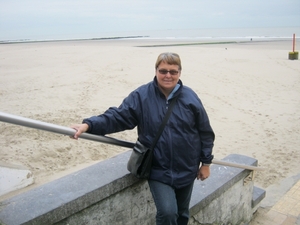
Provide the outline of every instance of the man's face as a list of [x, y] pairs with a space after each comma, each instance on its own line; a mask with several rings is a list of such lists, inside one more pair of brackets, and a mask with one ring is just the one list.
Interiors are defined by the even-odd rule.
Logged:
[[178, 65], [171, 65], [164, 62], [161, 62], [156, 70], [156, 75], [159, 87], [165, 95], [171, 94], [170, 93], [174, 88], [178, 82], [179, 78], [180, 78], [181, 72]]

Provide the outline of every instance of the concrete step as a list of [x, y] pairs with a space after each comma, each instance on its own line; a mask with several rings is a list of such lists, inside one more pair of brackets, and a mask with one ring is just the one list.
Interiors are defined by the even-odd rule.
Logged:
[[255, 209], [254, 212], [255, 212], [259, 204], [265, 197], [266, 196], [266, 192], [265, 190], [255, 186], [253, 187], [252, 200], [252, 208]]

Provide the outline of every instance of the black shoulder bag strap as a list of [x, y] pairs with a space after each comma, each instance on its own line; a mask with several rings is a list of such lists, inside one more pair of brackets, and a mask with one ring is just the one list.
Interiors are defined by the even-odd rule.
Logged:
[[169, 118], [173, 108], [177, 100], [178, 96], [174, 98], [169, 106], [166, 114], [163, 120], [161, 125], [160, 126], [155, 138], [152, 144], [151, 149], [152, 150], [153, 150], [163, 130]]

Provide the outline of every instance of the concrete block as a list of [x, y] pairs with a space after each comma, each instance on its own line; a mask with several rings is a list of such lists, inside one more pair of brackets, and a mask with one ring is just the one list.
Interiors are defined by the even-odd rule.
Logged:
[[0, 221], [4, 224], [10, 225], [19, 224], [53, 224], [66, 218], [90, 206], [139, 181], [139, 180], [130, 175], [125, 166], [130, 156], [130, 151], [115, 157], [108, 159], [79, 171], [71, 174], [28, 191], [5, 201], [1, 202]]
[[[210, 178], [202, 182], [195, 182], [190, 206], [191, 210], [190, 211], [191, 217], [189, 225], [204, 224], [224, 224], [224, 222], [232, 224], [238, 224], [250, 222], [252, 215], [252, 205], [253, 181], [247, 182], [243, 181], [248, 178], [251, 172], [248, 170], [226, 166], [212, 165], [211, 168], [211, 174]], [[236, 154], [232, 154], [221, 160], [225, 161], [253, 166], [257, 166], [257, 160], [253, 158]]]
[[256, 211], [259, 206], [259, 203], [264, 199], [266, 195], [266, 191], [265, 190], [255, 186], [253, 188], [252, 200], [251, 202], [253, 214]]
[[1, 163], [0, 166], [0, 196], [1, 196], [8, 193], [28, 186], [34, 183], [34, 177], [31, 171], [24, 167], [23, 166], [15, 165]]
[[[151, 194], [147, 182], [142, 180], [138, 180], [127, 171], [126, 167], [131, 151], [128, 151], [94, 165], [41, 186], [4, 201], [0, 203], [0, 224], [11, 225], [28, 224], [32, 225], [49, 224], [63, 225], [72, 224], [76, 225], [81, 224], [93, 225], [110, 224], [121, 225], [125, 224], [136, 225], [142, 224], [150, 225], [155, 223], [155, 208]], [[245, 182], [245, 178], [249, 178], [250, 171], [238, 168], [215, 165], [211, 165], [211, 177], [204, 181], [195, 181], [195, 184], [190, 206], [191, 210], [191, 219], [188, 225], [205, 224], [224, 224], [222, 223], [240, 224], [245, 221], [249, 221], [252, 215], [252, 205], [253, 181]], [[239, 155], [230, 155], [222, 160], [249, 165], [256, 165], [257, 161], [250, 157]]]

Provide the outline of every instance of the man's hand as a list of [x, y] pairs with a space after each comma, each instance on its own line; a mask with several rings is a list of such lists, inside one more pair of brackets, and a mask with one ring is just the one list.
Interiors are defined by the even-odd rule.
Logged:
[[76, 132], [74, 135], [75, 136], [69, 136], [72, 138], [77, 140], [80, 135], [88, 130], [89, 127], [88, 124], [85, 123], [81, 124], [76, 124], [71, 126], [71, 128], [72, 128], [77, 131]]
[[208, 166], [203, 165], [199, 168], [197, 176], [197, 180], [199, 180], [199, 179], [203, 181], [203, 180], [207, 179], [210, 175], [210, 167]]

